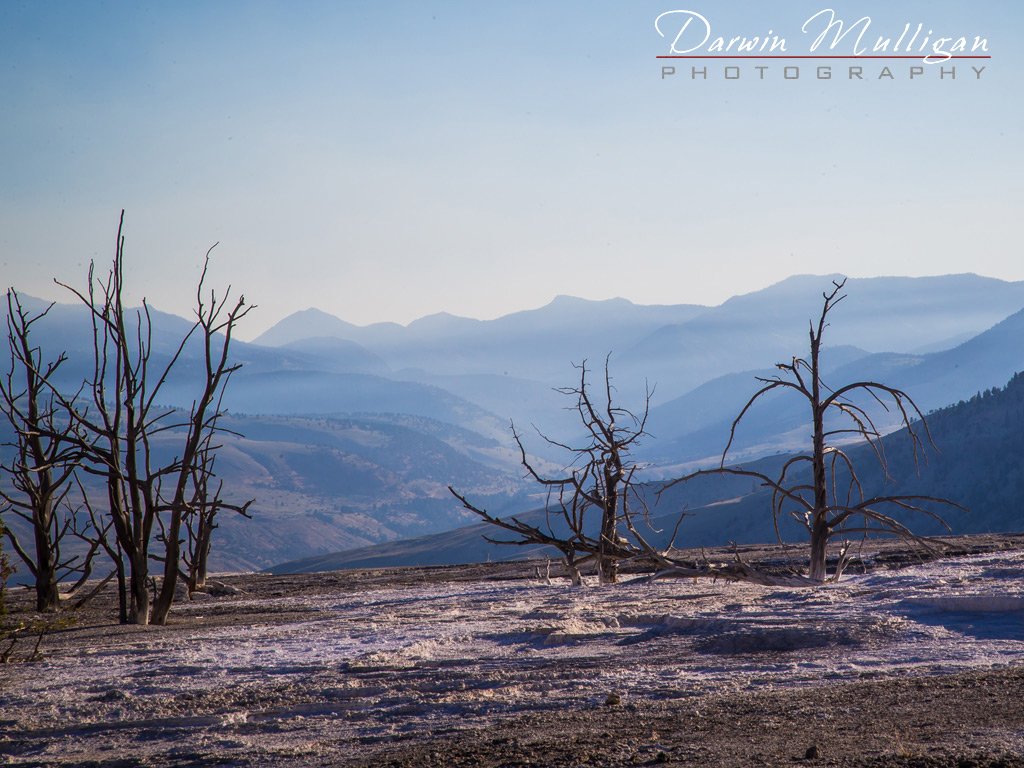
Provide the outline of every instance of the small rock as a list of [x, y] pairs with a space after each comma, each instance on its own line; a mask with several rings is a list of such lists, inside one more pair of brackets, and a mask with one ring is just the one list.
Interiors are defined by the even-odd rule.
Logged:
[[660, 764], [669, 762], [669, 758], [667, 754], [663, 751], [659, 751], [654, 758], [654, 762]]
[[607, 697], [605, 703], [606, 706], [616, 706], [621, 704], [621, 698], [618, 693], [612, 692]]
[[804, 759], [809, 760], [815, 760], [820, 757], [820, 753], [819, 749], [817, 745], [812, 745], [805, 751]]
[[203, 590], [210, 595], [215, 596], [231, 596], [244, 594], [242, 590], [234, 586], [217, 581], [208, 581]]

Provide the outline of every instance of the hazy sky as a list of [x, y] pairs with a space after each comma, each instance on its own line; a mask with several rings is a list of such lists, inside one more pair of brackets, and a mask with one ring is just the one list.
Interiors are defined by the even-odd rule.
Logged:
[[[315, 306], [357, 323], [409, 320], [438, 311], [485, 318], [544, 304], [559, 292], [598, 299], [621, 295], [639, 303], [716, 303], [799, 272], [913, 275], [971, 271], [1008, 279], [1024, 279], [1021, 251], [1024, 4], [1017, 2], [879, 2], [674, 0], [670, 2], [174, 2], [1, 2], [0, 7], [0, 265], [4, 282], [36, 295], [59, 298], [51, 279], [82, 283], [89, 259], [109, 260], [120, 209], [125, 207], [129, 280], [158, 307], [186, 314], [202, 253], [217, 240], [212, 281], [233, 284], [260, 306], [240, 335], [250, 338], [292, 311]], [[991, 61], [957, 63], [958, 79], [939, 81], [937, 64], [910, 81], [912, 61], [864, 62], [864, 81], [849, 81], [845, 61], [833, 61], [833, 80], [814, 80], [816, 62], [800, 61], [801, 79], [787, 82], [776, 62], [764, 79], [745, 61], [738, 81], [725, 81], [721, 62], [710, 62], [708, 81], [689, 80], [690, 62], [677, 62], [683, 74], [662, 80], [660, 55], [669, 52], [653, 21], [664, 10], [695, 9], [711, 21], [714, 36], [781, 34], [795, 50], [809, 46], [800, 24], [824, 7], [850, 22], [870, 14], [873, 39], [921, 22], [938, 35], [988, 37]], [[896, 79], [875, 79], [887, 62]], [[969, 64], [987, 68], [977, 81]]]

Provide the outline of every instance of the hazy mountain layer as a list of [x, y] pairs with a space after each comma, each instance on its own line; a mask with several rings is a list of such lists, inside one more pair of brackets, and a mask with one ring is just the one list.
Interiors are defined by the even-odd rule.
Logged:
[[[905, 390], [925, 413], [998, 385], [1024, 367], [1024, 311], [1020, 311], [966, 342], [946, 351], [920, 355], [884, 353], [858, 357], [849, 350], [823, 350], [824, 381], [834, 388], [853, 381], [874, 380]], [[722, 376], [652, 410], [649, 429], [660, 439], [645, 443], [643, 457], [667, 466], [691, 463], [719, 456], [725, 446], [731, 424], [752, 394], [762, 385], [756, 377], [769, 377], [777, 373], [772, 368]], [[735, 458], [797, 448], [809, 441], [806, 401], [789, 391], [770, 394], [748, 412], [738, 430], [731, 455]], [[860, 401], [884, 431], [899, 425], [899, 414], [867, 398]], [[799, 348], [792, 353], [806, 357], [807, 351]]]
[[[838, 276], [796, 276], [757, 292], [733, 298], [716, 307], [679, 306], [645, 307], [620, 299], [595, 302], [561, 296], [545, 307], [484, 322], [438, 314], [403, 327], [388, 323], [360, 328], [312, 309], [285, 319], [257, 340], [262, 343], [303, 345], [301, 338], [337, 337], [356, 343], [386, 362], [398, 379], [441, 386], [495, 414], [499, 419], [571, 428], [562, 411], [564, 404], [550, 393], [550, 387], [574, 385], [578, 376], [571, 364], [587, 359], [591, 369], [599, 369], [610, 352], [615, 389], [623, 405], [640, 407], [646, 383], [654, 389], [652, 404], [662, 406], [709, 381], [731, 373], [770, 368], [777, 362], [806, 352], [808, 322], [820, 312], [822, 294]], [[847, 298], [836, 308], [826, 338], [834, 367], [868, 353], [896, 353], [916, 362], [919, 355], [948, 349], [983, 332], [1024, 307], [1024, 282], [1011, 283], [968, 274], [927, 278], [851, 278], [846, 285]], [[929, 379], [923, 368], [918, 383], [935, 378], [936, 386], [922, 397], [930, 409], [1006, 380], [1013, 369], [996, 363], [974, 367], [976, 383], [942, 374], [940, 361]], [[697, 420], [713, 426], [738, 407], [726, 394], [747, 391], [738, 383], [711, 387], [708, 401], [696, 403]], [[680, 410], [690, 410], [691, 397], [674, 410], [667, 405], [652, 422], [652, 431], [675, 448], [692, 429], [677, 423]], [[708, 445], [701, 443], [688, 452], [688, 460], [709, 455]], [[331, 369], [332, 357], [325, 349], [321, 369]], [[764, 441], [755, 435], [752, 446]]]
[[[1003, 390], [991, 390], [932, 414], [928, 420], [935, 445], [928, 447], [920, 463], [915, 462], [910, 442], [901, 430], [883, 440], [889, 475], [888, 480], [865, 445], [849, 451], [868, 494], [912, 493], [949, 498], [967, 509], [930, 505], [933, 510], [942, 515], [954, 533], [1015, 532], [1024, 530], [1024, 379], [1024, 374], [1017, 374]], [[647, 537], [664, 546], [681, 511], [686, 513], [675, 543], [689, 547], [768, 542], [776, 538], [768, 496], [751, 478], [705, 478], [673, 488], [658, 499], [653, 485], [646, 490], [653, 517]], [[274, 572], [296, 572], [354, 567], [460, 563], [548, 554], [541, 548], [497, 547], [482, 540], [484, 535], [494, 535], [497, 529], [485, 524], [476, 524], [454, 531], [277, 565]], [[908, 514], [901, 517], [920, 533], [934, 535], [947, 532], [941, 525], [922, 515]], [[746, 466], [771, 475], [786, 457], [774, 457]], [[782, 531], [788, 541], [803, 541], [803, 534], [791, 520], [783, 520]], [[543, 512], [535, 510], [522, 516], [539, 524], [544, 520]]]

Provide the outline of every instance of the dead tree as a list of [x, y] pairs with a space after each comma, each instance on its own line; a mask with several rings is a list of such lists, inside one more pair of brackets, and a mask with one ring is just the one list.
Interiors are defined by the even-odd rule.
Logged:
[[221, 511], [228, 511], [250, 518], [249, 509], [254, 500], [249, 500], [240, 504], [229, 502], [223, 498], [223, 480], [217, 479], [215, 469], [217, 445], [212, 442], [218, 430], [217, 420], [222, 412], [220, 404], [203, 440], [191, 472], [191, 494], [185, 510], [183, 522], [187, 536], [182, 553], [183, 576], [186, 580], [190, 594], [205, 587], [208, 573], [208, 565], [213, 533], [218, 526], [217, 517]]
[[[152, 329], [147, 305], [133, 317], [123, 304], [123, 214], [122, 210], [112, 267], [105, 280], [96, 278], [94, 264], [90, 264], [85, 292], [60, 283], [82, 301], [90, 316], [93, 351], [93, 372], [87, 384], [88, 406], [72, 398], [65, 401], [66, 410], [81, 429], [87, 462], [82, 469], [104, 480], [108, 514], [113, 525], [116, 547], [112, 550], [127, 567], [118, 568], [122, 622], [145, 624], [150, 623], [149, 550], [157, 509], [151, 460], [150, 441], [167, 411], [153, 413], [153, 382], [149, 369]], [[184, 340], [171, 361], [171, 365], [184, 349]]]
[[[826, 559], [829, 542], [835, 538], [853, 535], [888, 534], [926, 545], [928, 540], [916, 535], [894, 515], [900, 512], [916, 512], [945, 524], [939, 515], [928, 507], [932, 504], [960, 506], [946, 499], [922, 495], [867, 495], [850, 456], [835, 439], [862, 440], [870, 447], [882, 470], [887, 477], [882, 434], [868, 408], [851, 399], [860, 393], [886, 412], [898, 415], [898, 422], [910, 442], [915, 464], [920, 460], [926, 441], [932, 443], [925, 417], [911, 397], [902, 390], [871, 380], [855, 381], [832, 389], [822, 381], [820, 359], [822, 338], [831, 312], [844, 297], [845, 280], [833, 283], [832, 291], [823, 295], [824, 303], [818, 320], [809, 324], [809, 359], [797, 358], [775, 365], [782, 374], [760, 379], [761, 388], [749, 399], [731, 425], [729, 438], [718, 468], [699, 471], [665, 485], [663, 489], [702, 475], [727, 474], [752, 477], [771, 491], [771, 509], [777, 535], [781, 538], [779, 522], [787, 514], [806, 529], [811, 543], [807, 578], [814, 584], [827, 580]], [[790, 457], [776, 477], [724, 465], [742, 419], [759, 400], [774, 390], [791, 391], [808, 402], [811, 430], [811, 452]], [[833, 579], [838, 579], [847, 560], [843, 549]], [[838, 427], [827, 424], [828, 416], [838, 417]]]
[[69, 532], [88, 539], [77, 523], [75, 511], [67, 502], [74, 472], [82, 454], [81, 449], [72, 438], [75, 423], [61, 413], [50, 383], [66, 358], [64, 352], [44, 365], [40, 348], [31, 339], [32, 326], [46, 316], [53, 305], [34, 313], [26, 309], [14, 288], [7, 291], [7, 335], [11, 357], [10, 369], [0, 380], [0, 412], [14, 431], [14, 441], [4, 445], [12, 451], [0, 468], [9, 477], [11, 488], [0, 487], [0, 499], [6, 502], [10, 513], [24, 520], [31, 531], [33, 545], [25, 547], [9, 527], [4, 531], [12, 547], [34, 579], [37, 611], [56, 611], [59, 606], [58, 581], [76, 572], [88, 572], [96, 547], [90, 544], [85, 555], [62, 556], [62, 544]]
[[[88, 311], [92, 326], [94, 368], [86, 386], [88, 406], [67, 398], [62, 403], [77, 425], [86, 459], [84, 470], [102, 478], [107, 490], [107, 507], [117, 545], [111, 548], [128, 566], [119, 568], [123, 622], [164, 624], [173, 600], [179, 570], [182, 520], [186, 511], [189, 483], [206, 431], [216, 416], [210, 411], [230, 373], [238, 367], [227, 360], [234, 325], [251, 310], [242, 297], [229, 304], [230, 288], [222, 299], [211, 293], [207, 304], [203, 290], [211, 252], [207, 253], [197, 292], [196, 320], [164, 364], [150, 368], [153, 345], [150, 311], [145, 299], [140, 310], [127, 310], [123, 303], [124, 244], [122, 211], [111, 270], [103, 281], [96, 278], [91, 264], [85, 291], [58, 282], [80, 299]], [[185, 421], [181, 411], [156, 407], [157, 397], [187, 346], [197, 332], [203, 344], [204, 362], [196, 398]], [[153, 441], [184, 436], [176, 457], [160, 464]], [[150, 611], [149, 562], [153, 555], [163, 562], [163, 579]], [[157, 526], [165, 528], [163, 553], [150, 553]]]
[[639, 500], [633, 480], [639, 467], [629, 459], [630, 450], [644, 435], [651, 391], [646, 392], [642, 413], [636, 414], [613, 403], [613, 388], [606, 358], [604, 372], [603, 398], [595, 399], [589, 388], [586, 361], [576, 366], [580, 373], [579, 385], [558, 389], [560, 393], [575, 399], [575, 409], [587, 434], [586, 442], [578, 447], [559, 442], [539, 433], [546, 443], [568, 452], [567, 476], [555, 478], [544, 477], [531, 463], [521, 436], [512, 424], [513, 437], [520, 451], [521, 462], [530, 477], [546, 489], [545, 524], [530, 525], [517, 517], [499, 518], [474, 505], [449, 486], [450, 492], [469, 510], [488, 522], [517, 535], [511, 540], [487, 539], [493, 543], [516, 545], [549, 545], [562, 553], [574, 583], [580, 583], [580, 566], [594, 561], [601, 583], [617, 582], [619, 562], [638, 555], [637, 547], [623, 536], [625, 522], [630, 513], [630, 506]]
[[[199, 331], [204, 364], [199, 395], [192, 405], [181, 455], [175, 463], [165, 469], [173, 490], [168, 502], [160, 508], [171, 517], [165, 531], [164, 577], [153, 608], [153, 622], [164, 624], [173, 600], [181, 556], [181, 529], [186, 516], [195, 511], [190, 503], [195, 497], [195, 481], [197, 471], [203, 483], [200, 501], [206, 504], [207, 530], [212, 533], [213, 518], [225, 504], [219, 501], [219, 491], [212, 500], [205, 493], [213, 458], [210, 440], [217, 430], [224, 389], [231, 376], [242, 365], [229, 363], [230, 346], [235, 326], [254, 308], [245, 302], [244, 296], [230, 300], [230, 286], [220, 298], [211, 290], [208, 303], [204, 296], [204, 284], [209, 262], [209, 250], [197, 288], [195, 329]], [[201, 554], [204, 571], [207, 554]]]

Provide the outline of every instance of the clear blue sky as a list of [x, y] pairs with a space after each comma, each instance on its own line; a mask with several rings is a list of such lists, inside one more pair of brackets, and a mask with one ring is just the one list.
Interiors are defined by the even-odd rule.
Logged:
[[[640, 303], [717, 302], [799, 272], [912, 275], [972, 271], [1008, 279], [1024, 279], [1018, 222], [1023, 202], [1024, 5], [1016, 2], [715, 2], [303, 2], [18, 2], [0, 1], [0, 267], [5, 285], [57, 299], [51, 278], [81, 283], [90, 258], [109, 259], [119, 210], [126, 207], [129, 278], [157, 307], [185, 314], [201, 255], [217, 240], [213, 281], [240, 287], [261, 308], [242, 336], [252, 336], [291, 312], [313, 305], [356, 323], [410, 319], [439, 311], [484, 318], [543, 304], [561, 292], [592, 298], [624, 296]], [[961, 61], [957, 82], [939, 82], [934, 65], [916, 82], [906, 79], [911, 62], [892, 62], [895, 81], [877, 81], [882, 64], [864, 62], [867, 81], [849, 82], [839, 61], [833, 81], [814, 81], [814, 63], [802, 63], [802, 79], [787, 83], [777, 72], [761, 83], [748, 62], [738, 82], [726, 82], [713, 62], [708, 82], [660, 78], [658, 56], [669, 46], [654, 30], [654, 17], [668, 9], [695, 9], [711, 20], [715, 36], [783, 34], [795, 49], [809, 44], [798, 28], [809, 15], [828, 6], [850, 22], [868, 14], [879, 34], [922, 22], [938, 34], [987, 36], [992, 57], [980, 82]]]

